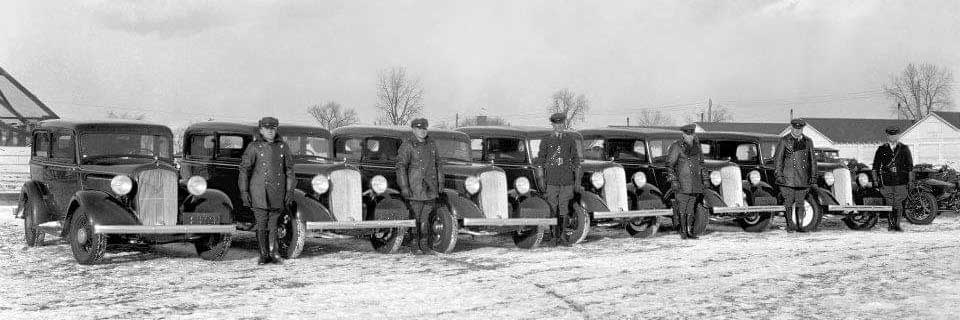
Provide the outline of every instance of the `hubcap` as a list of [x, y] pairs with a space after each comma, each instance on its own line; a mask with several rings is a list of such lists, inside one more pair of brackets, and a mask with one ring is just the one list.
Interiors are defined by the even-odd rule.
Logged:
[[801, 220], [801, 225], [806, 226], [810, 225], [812, 223], [813, 219], [813, 206], [811, 205], [809, 201], [804, 201], [804, 216], [802, 222]]
[[86, 228], [80, 228], [77, 232], [76, 239], [78, 243], [84, 244], [87, 242], [88, 238], [87, 232]]
[[746, 217], [743, 220], [750, 224], [754, 224], [758, 222], [760, 218], [759, 215], [759, 213], [751, 213]]
[[442, 234], [444, 230], [444, 225], [443, 227], [442, 219], [438, 216], [436, 216], [431, 220], [432, 239], [434, 243], [439, 243]]

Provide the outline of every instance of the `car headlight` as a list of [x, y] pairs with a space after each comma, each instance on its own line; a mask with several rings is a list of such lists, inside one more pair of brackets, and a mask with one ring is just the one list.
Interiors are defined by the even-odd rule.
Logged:
[[635, 185], [637, 188], [641, 188], [647, 183], [647, 179], [644, 173], [642, 172], [637, 172], [632, 176], [632, 180]]
[[753, 185], [757, 185], [759, 184], [761, 180], [761, 176], [759, 172], [755, 170], [752, 171], [748, 173], [748, 178], [749, 182]]
[[466, 191], [470, 194], [474, 194], [478, 193], [481, 187], [481, 184], [478, 178], [474, 176], [470, 176], [466, 178], [465, 183], [465, 187]]
[[825, 172], [823, 177], [824, 181], [827, 186], [832, 186], [835, 182], [835, 177], [833, 173], [831, 172]]
[[318, 194], [323, 194], [329, 190], [330, 184], [329, 179], [326, 175], [318, 174], [312, 178], [311, 183], [312, 189]]
[[387, 187], [387, 181], [383, 176], [379, 175], [377, 175], [371, 179], [370, 186], [373, 191], [378, 194], [381, 194], [386, 191]]
[[525, 177], [520, 177], [515, 180], [515, 188], [518, 193], [522, 195], [527, 194], [530, 190], [530, 184], [529, 180]]
[[710, 180], [713, 185], [715, 186], [719, 186], [722, 182], [722, 177], [719, 171], [711, 171], [709, 175]]
[[870, 185], [870, 181], [869, 176], [865, 173], [861, 173], [857, 175], [857, 180], [861, 187], [864, 187], [869, 188], [871, 184]]
[[205, 193], [207, 189], [207, 183], [206, 179], [200, 176], [193, 176], [188, 179], [187, 184], [187, 189], [189, 193], [195, 196], [199, 196]]
[[591, 180], [592, 185], [597, 189], [599, 189], [603, 187], [604, 183], [604, 178], [601, 172], [594, 172], [591, 176], [590, 180]]
[[132, 180], [128, 176], [124, 175], [118, 175], [111, 179], [110, 183], [112, 191], [119, 195], [125, 195], [129, 193], [132, 189]]

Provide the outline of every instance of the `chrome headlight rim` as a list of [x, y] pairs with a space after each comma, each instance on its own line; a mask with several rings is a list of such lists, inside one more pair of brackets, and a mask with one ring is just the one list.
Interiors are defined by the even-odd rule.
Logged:
[[590, 180], [593, 187], [597, 189], [601, 189], [604, 185], [605, 181], [602, 173], [598, 172], [593, 172], [595, 173], [591, 174]]
[[377, 175], [372, 178], [370, 182], [370, 186], [371, 190], [377, 194], [382, 194], [386, 191], [387, 187], [387, 181], [385, 177], [381, 175]]
[[323, 174], [316, 174], [311, 180], [311, 186], [314, 192], [318, 194], [322, 194], [326, 193], [329, 189], [330, 185], [329, 177]]
[[825, 172], [823, 176], [824, 183], [828, 186], [833, 186], [836, 180], [835, 175], [831, 172]]
[[869, 176], [865, 173], [859, 173], [857, 176], [857, 180], [858, 184], [862, 187], [867, 188], [871, 187], [871, 184]]
[[113, 192], [121, 196], [129, 194], [132, 190], [133, 184], [132, 180], [129, 176], [125, 175], [117, 175], [111, 179], [110, 185]]
[[634, 184], [637, 188], [641, 188], [645, 186], [647, 182], [647, 178], [645, 174], [642, 172], [636, 172], [632, 177], [631, 179]]
[[518, 177], [514, 182], [515, 189], [519, 195], [525, 195], [530, 192], [530, 184], [529, 180], [525, 177]]
[[722, 176], [720, 172], [718, 171], [711, 171], [709, 174], [709, 178], [712, 185], [716, 186], [720, 186], [722, 182]]
[[207, 186], [207, 181], [204, 177], [200, 176], [193, 176], [188, 179], [187, 184], [187, 189], [190, 194], [195, 196], [199, 196], [205, 193], [207, 189], [208, 185]]
[[468, 176], [464, 182], [464, 186], [467, 192], [472, 195], [479, 193], [482, 187], [479, 178], [475, 176]]
[[751, 184], [752, 185], [756, 186], [757, 184], [758, 186], [761, 181], [761, 175], [759, 171], [755, 170], [748, 172], [748, 180]]

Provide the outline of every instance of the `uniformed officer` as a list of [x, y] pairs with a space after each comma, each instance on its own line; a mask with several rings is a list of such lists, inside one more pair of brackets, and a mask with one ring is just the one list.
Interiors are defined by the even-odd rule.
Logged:
[[255, 216], [257, 237], [260, 255], [258, 264], [273, 263], [282, 264], [283, 260], [279, 254], [278, 239], [276, 233], [278, 219], [285, 209], [292, 201], [292, 191], [294, 187], [295, 179], [293, 168], [293, 159], [289, 148], [280, 137], [277, 130], [278, 124], [278, 119], [271, 117], [264, 117], [258, 122], [259, 134], [247, 147], [242, 157], [238, 182], [241, 198], [244, 206], [251, 208]]
[[882, 193], [887, 203], [893, 207], [893, 211], [889, 213], [888, 224], [888, 231], [902, 231], [898, 221], [904, 210], [903, 203], [908, 198], [908, 191], [907, 186], [914, 182], [913, 171], [913, 160], [911, 152], [908, 146], [899, 142], [900, 134], [900, 129], [894, 126], [886, 128], [888, 142], [879, 146], [874, 156], [873, 169], [878, 175]]
[[546, 186], [545, 194], [552, 211], [558, 215], [559, 222], [554, 234], [557, 240], [569, 245], [571, 233], [565, 235], [563, 226], [570, 221], [570, 205], [575, 191], [579, 191], [579, 181], [578, 177], [582, 176], [580, 157], [574, 135], [562, 131], [567, 116], [563, 113], [554, 113], [549, 119], [553, 128], [553, 133], [543, 139], [539, 147], [535, 164], [543, 169], [543, 173]]
[[441, 189], [443, 185], [442, 162], [435, 141], [428, 136], [428, 120], [421, 118], [412, 120], [411, 125], [414, 137], [403, 141], [398, 151], [397, 168], [397, 181], [404, 199], [408, 200], [412, 208], [417, 227], [417, 250], [430, 254], [434, 253], [432, 244], [428, 242], [433, 238], [432, 229], [430, 225], [430, 216], [436, 214], [437, 200], [442, 193]]
[[814, 145], [811, 139], [803, 134], [803, 128], [807, 125], [803, 119], [792, 119], [790, 134], [780, 137], [774, 157], [775, 175], [785, 207], [785, 216], [788, 232], [807, 232], [798, 222], [803, 221], [805, 214], [804, 202], [810, 188], [817, 185], [816, 165], [813, 152]]
[[676, 202], [674, 206], [674, 221], [681, 239], [697, 239], [699, 235], [694, 231], [696, 206], [701, 204], [703, 200], [703, 192], [709, 180], [709, 176], [703, 166], [703, 156], [700, 141], [695, 135], [695, 125], [690, 124], [681, 127], [681, 138], [670, 145], [667, 154], [667, 164], [668, 178], [671, 184], [671, 190], [674, 190]]

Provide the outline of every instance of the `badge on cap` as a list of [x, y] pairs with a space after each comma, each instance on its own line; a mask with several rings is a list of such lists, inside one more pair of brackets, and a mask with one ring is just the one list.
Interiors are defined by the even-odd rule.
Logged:
[[277, 128], [279, 124], [279, 122], [277, 118], [271, 117], [263, 117], [263, 118], [259, 120], [258, 125], [259, 127], [266, 128]]
[[681, 127], [680, 128], [681, 132], [682, 132], [685, 134], [692, 134], [695, 132], [696, 126], [695, 124], [689, 124]]

